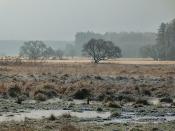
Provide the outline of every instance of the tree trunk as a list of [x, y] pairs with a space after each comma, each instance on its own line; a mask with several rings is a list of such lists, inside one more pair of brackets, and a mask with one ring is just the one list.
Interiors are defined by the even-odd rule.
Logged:
[[100, 62], [98, 60], [94, 60], [94, 63], [97, 64]]

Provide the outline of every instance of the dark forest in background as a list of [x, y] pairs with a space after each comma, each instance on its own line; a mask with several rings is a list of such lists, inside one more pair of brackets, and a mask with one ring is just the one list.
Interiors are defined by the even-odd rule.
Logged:
[[75, 42], [76, 50], [77, 48], [80, 55], [82, 48], [83, 45], [93, 38], [96, 39], [102, 39], [106, 40], [111, 41], [116, 45], [120, 47], [122, 51], [122, 56], [127, 58], [134, 57], [134, 58], [141, 57], [140, 50], [140, 48], [146, 45], [152, 45], [156, 44], [156, 33], [141, 33], [133, 32], [127, 33], [129, 32], [113, 33], [111, 32], [103, 34], [100, 34], [92, 32], [80, 32], [76, 34], [75, 38]]
[[159, 28], [156, 40], [156, 44], [152, 45], [145, 45], [145, 46], [141, 48], [141, 52], [143, 57], [151, 57], [155, 59], [156, 60], [175, 60], [175, 19], [173, 20], [169, 23], [162, 23]]
[[[102, 34], [91, 32], [78, 32], [75, 36], [75, 41], [43, 41], [46, 45], [51, 47], [54, 49], [59, 49], [63, 51], [65, 56], [72, 56], [70, 57], [78, 56], [82, 56], [82, 53], [83, 45], [87, 43], [92, 39], [102, 39], [106, 41], [110, 41], [112, 42], [122, 50], [122, 57], [129, 58], [152, 58], [155, 60], [175, 60], [175, 19], [167, 23], [162, 23], [158, 29], [158, 33], [153, 33], [149, 32], [145, 33], [131, 32], [130, 33], [126, 32], [117, 33], [113, 32], [108, 32], [104, 34]], [[18, 55], [19, 53], [19, 49], [21, 46], [25, 41], [13, 40], [0, 40], [0, 49], [4, 49], [0, 51], [0, 56], [7, 55]]]

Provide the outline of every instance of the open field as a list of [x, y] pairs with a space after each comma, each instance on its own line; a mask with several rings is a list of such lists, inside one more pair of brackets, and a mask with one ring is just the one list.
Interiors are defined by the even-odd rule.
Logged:
[[87, 60], [80, 60], [61, 60], [55, 61], [51, 60], [43, 62], [32, 62], [26, 61], [19, 64], [11, 63], [0, 67], [0, 120], [0, 127], [4, 130], [47, 130], [70, 130], [65, 128], [70, 126], [70, 129], [86, 131], [111, 131], [116, 130], [123, 131], [127, 130], [132, 131], [158, 131], [164, 130], [171, 131], [175, 130], [174, 121], [175, 123], [175, 118], [174, 114], [175, 110], [175, 62], [167, 61], [157, 61], [137, 59], [133, 60], [127, 59], [121, 59], [117, 61], [112, 61], [102, 62], [99, 64], [94, 64]]
[[[99, 63], [105, 63], [122, 64], [129, 64], [146, 65], [158, 65], [156, 64], [161, 65], [159, 64], [164, 65], [170, 65], [168, 64], [174, 65], [175, 63], [175, 61], [155, 61], [151, 58], [116, 58], [118, 59], [114, 59], [102, 61]], [[44, 62], [51, 63], [93, 63], [93, 61], [91, 59], [82, 57], [76, 57], [72, 58], [68, 57], [64, 57], [64, 59], [62, 60], [43, 60]], [[0, 57], [0, 61], [14, 61], [19, 57]], [[32, 62], [32, 61], [24, 59], [21, 60], [24, 62]], [[37, 60], [34, 62], [41, 62], [41, 60]]]
[[[119, 58], [115, 60], [113, 59], [111, 60], [101, 61], [101, 63], [116, 64], [125, 64], [129, 65], [127, 64], [140, 65], [158, 65], [156, 64], [161, 65], [175, 65], [175, 61], [154, 61], [153, 59], [149, 58]], [[86, 58], [82, 59], [78, 58], [76, 59], [75, 57], [72, 61], [71, 59], [65, 60], [49, 60], [45, 62], [54, 63], [93, 63], [93, 61], [89, 59], [84, 59]]]

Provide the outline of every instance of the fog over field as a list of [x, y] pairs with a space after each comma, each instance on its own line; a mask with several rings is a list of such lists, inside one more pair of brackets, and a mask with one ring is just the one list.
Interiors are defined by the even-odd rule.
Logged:
[[[173, 5], [175, 4], [174, 0], [132, 0], [87, 0], [51, 0], [53, 1], [47, 0], [24, 0], [0, 0], [0, 15], [1, 19], [0, 30], [0, 48], [5, 49], [0, 51], [0, 54], [12, 55], [16, 55], [22, 41], [33, 40], [39, 40], [62, 41], [71, 41], [72, 44], [75, 39], [76, 32], [83, 32], [92, 31], [96, 33], [104, 34], [106, 32], [151, 32], [156, 33], [159, 26], [161, 22], [167, 22], [173, 19], [175, 13], [175, 9]], [[138, 49], [134, 55], [126, 54], [126, 57], [131, 56], [138, 57]], [[139, 44], [144, 45], [144, 42], [136, 41], [136, 43], [141, 43]], [[11, 44], [15, 44], [14, 48], [9, 48]], [[17, 40], [20, 42], [14, 41], [5, 41], [8, 40]], [[55, 42], [59, 44], [62, 44], [62, 42]], [[154, 38], [156, 36], [152, 36], [150, 39]], [[150, 43], [154, 45], [154, 41]], [[128, 52], [128, 50], [124, 50], [124, 52]], [[139, 45], [135, 44], [132, 46]], [[122, 46], [124, 44], [121, 42]]]
[[0, 131], [175, 131], [175, 0], [0, 0]]
[[[53, 1], [45, 0], [46, 1], [40, 0], [12, 0], [0, 0], [0, 15], [1, 19], [0, 30], [0, 47], [1, 49], [0, 54], [13, 55], [17, 54], [22, 41], [33, 40], [52, 41], [53, 45], [58, 44], [56, 47], [62, 48], [65, 47], [61, 44], [66, 44], [67, 42], [57, 42], [60, 41], [67, 41], [69, 43], [73, 43], [77, 40], [75, 36], [77, 32], [85, 32], [89, 31], [101, 34], [108, 32], [147, 32], [156, 33], [161, 22], [167, 22], [173, 19], [175, 15], [174, 0], [131, 0], [87, 0], [51, 0]], [[128, 46], [125, 41], [123, 42], [120, 38], [116, 44], [122, 47], [124, 53], [124, 57], [139, 57], [139, 48], [145, 44], [154, 44], [155, 33], [153, 36], [150, 36], [151, 42], [148, 42], [144, 40], [136, 40], [132, 38], [128, 39], [135, 43]], [[132, 49], [132, 45], [136, 47], [137, 45], [137, 49]], [[129, 47], [131, 50], [128, 50], [125, 46]], [[127, 53], [132, 52], [134, 53]]]

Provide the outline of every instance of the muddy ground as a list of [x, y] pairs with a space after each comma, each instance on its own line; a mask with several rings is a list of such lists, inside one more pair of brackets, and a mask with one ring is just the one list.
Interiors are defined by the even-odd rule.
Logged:
[[25, 64], [15, 65], [1, 66], [0, 71], [0, 124], [1, 130], [65, 130], [69, 130], [64, 128], [71, 128], [75, 130], [104, 130], [115, 131], [119, 130], [123, 131], [128, 130], [137, 131], [141, 130], [145, 131], [150, 130], [156, 131], [163, 130], [161, 131], [167, 130], [171, 131], [175, 130], [174, 124], [175, 120], [175, 69], [175, 65], [127, 65], [107, 63], [98, 65], [83, 63], [65, 63], [61, 64], [37, 63], [23, 63]]

